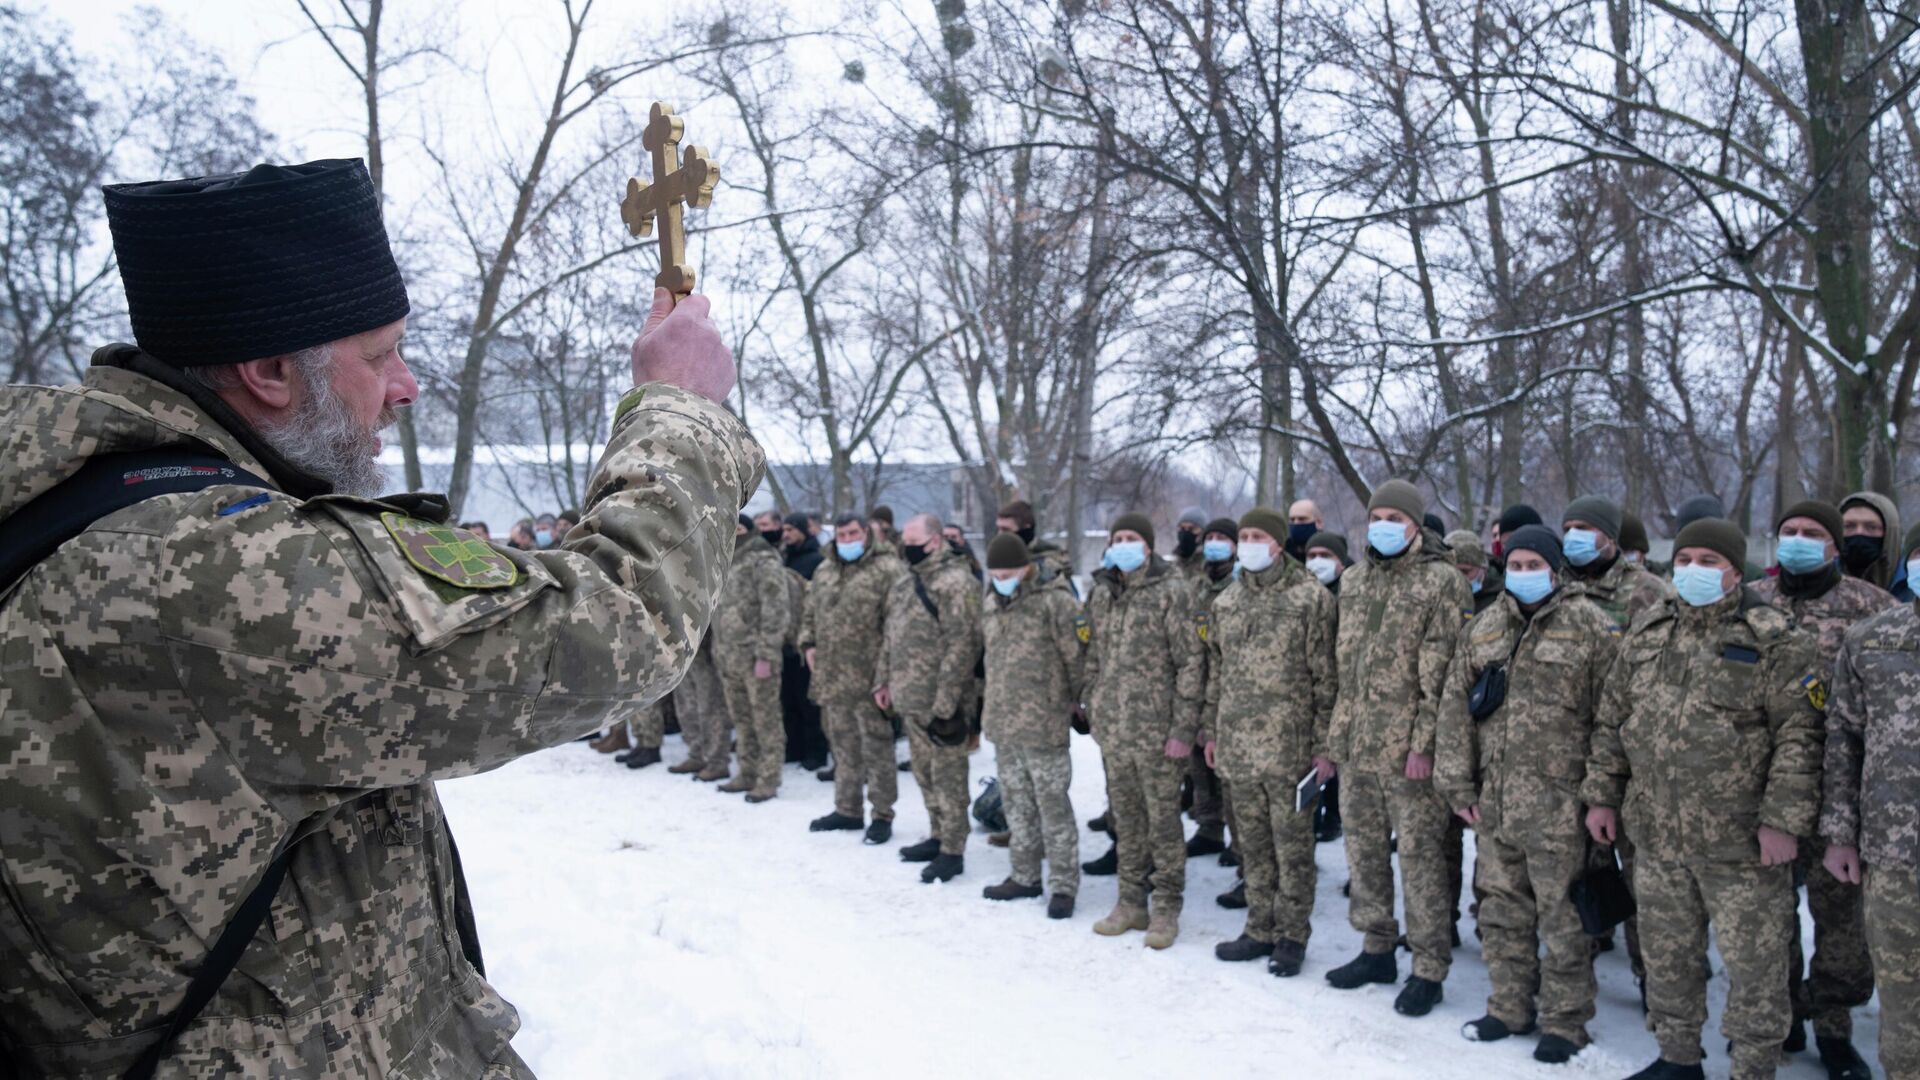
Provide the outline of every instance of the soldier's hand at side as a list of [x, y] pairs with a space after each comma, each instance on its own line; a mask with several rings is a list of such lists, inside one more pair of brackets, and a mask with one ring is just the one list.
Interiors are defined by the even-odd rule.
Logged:
[[1209, 769], [1217, 769], [1216, 760], [1216, 753], [1217, 743], [1214, 741], [1209, 741], [1204, 745], [1203, 752], [1204, 761]]
[[877, 706], [884, 711], [891, 710], [892, 700], [889, 687], [882, 686], [873, 691], [873, 698]]
[[676, 302], [672, 292], [656, 288], [650, 315], [632, 349], [632, 371], [636, 385], [657, 382], [678, 386], [717, 402], [724, 401], [735, 384], [736, 374], [732, 354], [709, 316], [710, 304], [706, 297], [694, 293]]
[[1586, 826], [1590, 835], [1596, 843], [1612, 845], [1616, 841], [1618, 834], [1618, 814], [1616, 809], [1611, 807], [1591, 807], [1586, 814]]
[[1408, 755], [1405, 766], [1404, 773], [1408, 780], [1426, 780], [1431, 778], [1433, 767], [1433, 755], [1415, 752]]
[[1823, 861], [1824, 868], [1836, 879], [1849, 884], [1858, 885], [1862, 883], [1861, 864], [1857, 847], [1832, 845], [1826, 849]]
[[1168, 738], [1165, 747], [1165, 754], [1169, 759], [1182, 760], [1190, 758], [1193, 748], [1191, 744], [1176, 738]]
[[1463, 810], [1456, 811], [1456, 815], [1469, 825], [1476, 826], [1480, 823], [1481, 817], [1480, 809], [1476, 803]]
[[1774, 866], [1792, 863], [1797, 856], [1797, 839], [1790, 834], [1762, 825], [1757, 832], [1763, 866]]
[[770, 662], [765, 660], [756, 660], [754, 664], [754, 678], [763, 680], [771, 677], [772, 673], [772, 668]]
[[815, 668], [816, 647], [809, 646], [805, 649], [804, 656], [804, 661], [807, 668], [811, 670]]
[[1318, 782], [1323, 786], [1334, 778], [1338, 773], [1338, 767], [1332, 760], [1324, 756], [1316, 756], [1311, 760], [1316, 772]]

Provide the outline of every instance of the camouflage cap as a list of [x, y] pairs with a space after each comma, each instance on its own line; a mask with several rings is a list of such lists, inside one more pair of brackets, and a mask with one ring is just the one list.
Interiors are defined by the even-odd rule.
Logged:
[[1457, 567], [1468, 568], [1474, 567], [1483, 568], [1489, 565], [1488, 557], [1480, 542], [1479, 536], [1471, 530], [1461, 529], [1446, 534], [1443, 540], [1452, 553], [1454, 563]]

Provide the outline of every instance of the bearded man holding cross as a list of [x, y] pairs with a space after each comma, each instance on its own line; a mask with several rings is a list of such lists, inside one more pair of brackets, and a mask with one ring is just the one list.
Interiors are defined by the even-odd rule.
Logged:
[[[0, 673], [0, 875], [0, 1059], [27, 1075], [211, 1077], [322, 1076], [531, 1076], [509, 1044], [518, 1016], [488, 983], [434, 781], [480, 772], [632, 717], [679, 681], [704, 636], [734, 545], [735, 515], [763, 477], [763, 452], [721, 402], [735, 382], [733, 361], [679, 257], [632, 349], [633, 388], [621, 399], [583, 518], [563, 543], [539, 552], [512, 551], [450, 526], [446, 500], [422, 493], [379, 497], [378, 434], [419, 392], [401, 352], [410, 306], [362, 163], [336, 159], [221, 176], [107, 187], [105, 201], [138, 344], [103, 347], [79, 386], [0, 388]], [[677, 203], [663, 228], [680, 250]], [[711, 193], [704, 172], [683, 191]]]

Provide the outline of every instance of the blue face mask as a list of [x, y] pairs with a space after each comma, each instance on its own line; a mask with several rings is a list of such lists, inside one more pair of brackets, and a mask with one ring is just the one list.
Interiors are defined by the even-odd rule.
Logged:
[[535, 541], [537, 546], [543, 548], [551, 546], [554, 538], [551, 530], [545, 529], [540, 529], [535, 532]]
[[1920, 558], [1912, 558], [1907, 561], [1907, 580], [1910, 590], [1920, 587]]
[[1780, 538], [1778, 548], [1778, 562], [1783, 569], [1793, 574], [1808, 574], [1820, 570], [1829, 563], [1824, 542], [1803, 536], [1786, 536]]
[[1208, 562], [1222, 562], [1235, 557], [1236, 547], [1233, 542], [1222, 540], [1207, 540], [1203, 547], [1204, 558]]
[[865, 552], [865, 541], [855, 541], [848, 543], [835, 543], [836, 551], [842, 561], [847, 562], [857, 561]]
[[1587, 566], [1599, 558], [1599, 534], [1594, 530], [1579, 528], [1570, 528], [1563, 535], [1563, 550], [1566, 560], [1576, 566]]
[[1011, 597], [1017, 589], [1020, 580], [1018, 576], [1007, 578], [995, 576], [991, 578], [992, 588], [1003, 597]]
[[1505, 588], [1521, 603], [1530, 605], [1539, 603], [1548, 597], [1554, 589], [1550, 570], [1525, 571], [1509, 570], [1506, 575]]
[[1673, 583], [1677, 592], [1684, 601], [1693, 606], [1707, 606], [1723, 598], [1727, 594], [1723, 584], [1723, 570], [1697, 565], [1677, 566], [1673, 572]]
[[1397, 556], [1406, 550], [1410, 542], [1407, 527], [1400, 522], [1376, 520], [1369, 524], [1367, 533], [1369, 545], [1381, 555], [1389, 557]]
[[1468, 582], [1471, 593], [1477, 596], [1482, 592], [1483, 586], [1483, 579], [1469, 579]]
[[1144, 543], [1135, 541], [1113, 543], [1108, 547], [1105, 557], [1106, 564], [1125, 573], [1130, 573], [1140, 568], [1146, 561], [1146, 549]]

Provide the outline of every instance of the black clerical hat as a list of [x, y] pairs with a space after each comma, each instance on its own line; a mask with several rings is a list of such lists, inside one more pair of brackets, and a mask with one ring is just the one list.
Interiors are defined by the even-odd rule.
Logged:
[[360, 159], [331, 159], [290, 166], [260, 165], [244, 173], [103, 187], [106, 209], [137, 343], [148, 353], [176, 368], [231, 363], [288, 353], [378, 328], [408, 315], [409, 300], [385, 232], [378, 196]]

